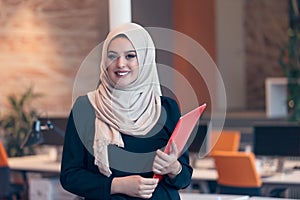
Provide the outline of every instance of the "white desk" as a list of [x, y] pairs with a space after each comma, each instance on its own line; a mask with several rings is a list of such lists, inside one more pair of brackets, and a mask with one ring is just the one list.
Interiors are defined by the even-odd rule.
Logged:
[[[61, 164], [59, 162], [51, 161], [50, 155], [34, 155], [36, 156], [17, 157], [13, 158], [9, 158], [9, 165], [12, 171], [30, 172], [45, 173], [51, 173], [59, 175], [60, 171]], [[209, 158], [205, 159], [202, 159], [197, 162], [193, 172], [192, 178], [192, 182], [199, 183], [202, 188], [204, 188], [204, 192], [209, 193], [209, 189], [207, 185], [207, 181], [216, 181], [218, 177], [217, 171], [214, 168], [214, 164], [213, 159]], [[263, 186], [269, 190], [280, 187], [293, 187], [300, 188], [300, 170], [295, 170], [289, 174], [276, 174], [273, 176], [265, 178], [262, 178]], [[287, 164], [288, 167], [294, 166], [295, 163]]]
[[60, 162], [52, 161], [49, 155], [35, 155], [33, 156], [17, 157], [9, 158], [8, 160], [10, 169], [13, 171], [31, 172], [46, 173], [54, 173], [59, 174], [60, 172], [61, 163]]
[[280, 188], [295, 188], [298, 190], [300, 190], [300, 170], [296, 170], [289, 173], [278, 173], [270, 177], [266, 178], [262, 178], [262, 183], [263, 183], [262, 187], [264, 188], [266, 194], [269, 194], [273, 189]]
[[249, 196], [231, 195], [226, 195], [210, 194], [206, 194], [188, 193], [180, 193], [180, 196], [182, 200], [248, 200], [249, 198]]
[[300, 170], [296, 170], [289, 173], [279, 173], [267, 178], [262, 178], [263, 182], [263, 184], [267, 185], [284, 186], [300, 186]]
[[[61, 163], [56, 161], [51, 160], [51, 156], [47, 155], [38, 155], [21, 157], [17, 157], [9, 158], [9, 166], [12, 171], [21, 172], [23, 173], [25, 180], [29, 186], [28, 191], [28, 197], [33, 200], [38, 199], [56, 200], [58, 199], [62, 200], [66, 199], [75, 199], [76, 196], [64, 190], [61, 186], [59, 180], [59, 176], [61, 165]], [[47, 174], [48, 177], [50, 173], [52, 178], [32, 177], [27, 177], [27, 172], [34, 173]]]
[[294, 199], [282, 198], [278, 198], [266, 197], [250, 197], [249, 200], [296, 200]]

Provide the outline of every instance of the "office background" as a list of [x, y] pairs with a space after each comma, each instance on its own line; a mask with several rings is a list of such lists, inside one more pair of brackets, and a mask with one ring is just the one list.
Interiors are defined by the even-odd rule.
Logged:
[[[160, 27], [175, 30], [187, 35], [203, 46], [216, 63], [224, 81], [227, 96], [228, 112], [224, 129], [232, 129], [241, 131], [241, 139], [240, 150], [246, 151], [253, 139], [253, 127], [255, 120], [265, 122], [266, 118], [265, 114], [266, 106], [265, 80], [269, 77], [283, 77], [283, 72], [278, 62], [280, 51], [288, 42], [289, 14], [289, 0], [272, 1], [268, 0], [166, 0], [131, 0], [132, 20], [146, 27]], [[35, 99], [32, 105], [38, 110], [40, 117], [45, 119], [49, 116], [56, 126], [60, 120], [65, 121], [71, 108], [73, 87], [77, 72], [84, 59], [95, 46], [102, 42], [109, 31], [109, 5], [108, 0], [70, 0], [66, 1], [54, 0], [2, 0], [0, 4], [0, 93], [0, 117], [8, 111], [9, 105], [6, 97], [12, 93], [18, 95], [25, 91], [28, 87], [33, 86], [35, 92], [43, 94], [41, 98]], [[197, 76], [190, 63], [176, 55], [169, 52], [158, 50], [157, 61], [162, 64], [169, 65], [188, 78], [197, 94], [199, 101], [210, 102], [210, 96], [206, 85], [202, 78]], [[39, 169], [32, 169], [32, 164], [38, 161], [11, 158], [10, 163], [14, 171], [27, 170], [37, 172], [52, 172], [59, 173], [59, 162], [53, 162], [54, 168], [49, 169], [42, 164]], [[202, 182], [207, 182], [207, 177], [200, 177], [204, 174], [201, 167], [193, 179]], [[177, 89], [176, 93], [181, 93], [180, 82], [175, 79], [173, 83]], [[208, 177], [208, 181], [216, 181], [216, 170], [213, 177]], [[213, 92], [219, 93], [217, 81]], [[239, 113], [237, 119], [231, 119], [232, 114]], [[295, 181], [287, 184], [299, 186], [299, 182]], [[190, 49], [185, 48], [184, 44], [180, 47], [189, 53]], [[22, 166], [28, 162], [31, 169]], [[283, 184], [281, 180], [275, 183]], [[185, 102], [189, 102], [188, 96]]]
[[[278, 60], [280, 50], [288, 41], [287, 32], [289, 25], [289, 17], [288, 0], [283, 0], [274, 2], [266, 0], [229, 0], [225, 1], [219, 0], [208, 1], [204, 0], [191, 0], [187, 1], [175, 0], [154, 0], [150, 1], [142, 0], [132, 0], [132, 20], [146, 26], [162, 27], [176, 30], [188, 35], [204, 47], [216, 63], [222, 75], [226, 90], [228, 106], [228, 111], [246, 111], [265, 112], [265, 78], [283, 76]], [[34, 106], [42, 113], [46, 113], [51, 116], [66, 116], [71, 106], [73, 85], [75, 77], [81, 63], [88, 54], [98, 43], [102, 42], [109, 30], [108, 17], [108, 0], [73, 0], [65, 1], [53, 0], [49, 1], [33, 0], [0, 1], [0, 75], [2, 84], [0, 86], [0, 104], [1, 114], [8, 108], [7, 95], [13, 93], [17, 94], [23, 92], [27, 86], [33, 85], [35, 91], [45, 95], [35, 101]], [[193, 71], [189, 71], [189, 62], [161, 51], [158, 55], [158, 62], [172, 66], [186, 76], [191, 77], [191, 82], [197, 91], [202, 91], [197, 94], [200, 101], [208, 101], [209, 97], [206, 86], [201, 77], [192, 77]]]

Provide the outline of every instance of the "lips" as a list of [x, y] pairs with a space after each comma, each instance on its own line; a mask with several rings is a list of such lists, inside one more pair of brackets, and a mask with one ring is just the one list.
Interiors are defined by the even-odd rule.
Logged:
[[118, 76], [123, 77], [121, 76], [126, 76], [130, 71], [117, 71], [114, 73]]

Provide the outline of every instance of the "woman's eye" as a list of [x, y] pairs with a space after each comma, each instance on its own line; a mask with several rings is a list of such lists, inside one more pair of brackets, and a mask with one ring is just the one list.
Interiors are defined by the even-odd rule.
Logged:
[[136, 54], [130, 54], [126, 55], [127, 60], [128, 59], [131, 59], [136, 58]]
[[108, 57], [110, 60], [114, 60], [118, 57], [117, 56], [113, 54], [109, 54]]

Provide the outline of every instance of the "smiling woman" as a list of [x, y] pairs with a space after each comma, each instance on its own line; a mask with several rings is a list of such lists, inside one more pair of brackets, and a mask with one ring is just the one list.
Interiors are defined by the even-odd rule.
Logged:
[[112, 40], [108, 48], [108, 52], [106, 61], [109, 77], [113, 83], [120, 86], [121, 87], [125, 87], [137, 79], [139, 68], [137, 57], [137, 54], [134, 48], [131, 43], [127, 38], [126, 36], [122, 35], [121, 35]]
[[[148, 32], [139, 25], [132, 23], [126, 23], [118, 27], [109, 33], [103, 45], [100, 67], [100, 83], [97, 89], [77, 98], [72, 109], [66, 131], [63, 152], [61, 172], [61, 184], [67, 190], [86, 199], [124, 200], [137, 199], [153, 199], [180, 200], [178, 191], [188, 186], [191, 179], [192, 169], [189, 163], [189, 156], [187, 150], [178, 158], [176, 144], [168, 154], [160, 150], [165, 147], [181, 115], [179, 108], [175, 100], [162, 96], [155, 58], [155, 51], [154, 44]], [[159, 183], [157, 178], [153, 178], [154, 172], [164, 177]]]

